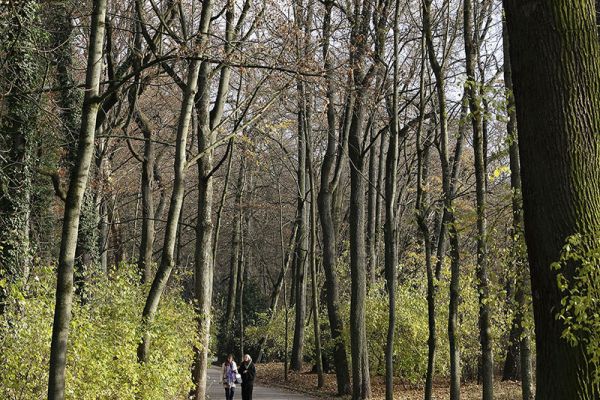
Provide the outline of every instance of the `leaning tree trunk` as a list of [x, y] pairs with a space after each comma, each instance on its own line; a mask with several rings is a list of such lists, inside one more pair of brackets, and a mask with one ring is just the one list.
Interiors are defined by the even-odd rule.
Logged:
[[[594, 378], [598, 365], [587, 360], [585, 344], [571, 346], [562, 336], [566, 327], [564, 322], [556, 317], [563, 307], [564, 296], [557, 284], [557, 271], [551, 268], [551, 264], [559, 261], [563, 247], [571, 235], [580, 234], [584, 249], [597, 248], [597, 239], [600, 228], [600, 95], [600, 50], [593, 0], [540, 2], [529, 0], [504, 0], [510, 43], [510, 53], [519, 132], [519, 147], [522, 175], [525, 236], [529, 255], [536, 335], [537, 368], [536, 372], [537, 400], [600, 399], [600, 384]], [[577, 275], [580, 263], [569, 260], [561, 271], [569, 282]], [[585, 340], [586, 334], [578, 337]]]
[[190, 128], [195, 96], [198, 85], [198, 73], [201, 61], [195, 60], [190, 63], [178, 124], [174, 168], [174, 180], [166, 226], [161, 261], [151, 286], [143, 311], [142, 320], [144, 332], [141, 342], [138, 347], [138, 362], [146, 362], [149, 350], [150, 338], [148, 329], [155, 317], [162, 294], [165, 289], [175, 262], [175, 247], [177, 236], [177, 228], [184, 198], [186, 155], [187, 139]]
[[70, 184], [66, 200], [60, 252], [58, 263], [56, 298], [50, 356], [48, 391], [48, 400], [63, 400], [65, 395], [65, 375], [69, 329], [71, 314], [73, 291], [73, 275], [77, 237], [81, 205], [87, 182], [90, 165], [94, 154], [94, 141], [96, 121], [99, 105], [100, 80], [102, 75], [102, 53], [105, 29], [104, 24], [107, 6], [107, 0], [94, 0], [93, 7], [86, 76], [85, 93], [78, 147], [78, 156], [71, 174]]

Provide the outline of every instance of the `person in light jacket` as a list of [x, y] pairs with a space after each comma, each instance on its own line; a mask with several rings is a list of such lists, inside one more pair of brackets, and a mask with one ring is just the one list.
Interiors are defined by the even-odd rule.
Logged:
[[249, 354], [244, 354], [243, 361], [240, 367], [240, 372], [242, 379], [242, 400], [252, 400], [252, 396], [254, 381], [256, 375], [256, 371], [255, 366]]
[[235, 391], [236, 375], [238, 372], [237, 366], [233, 358], [233, 354], [229, 354], [226, 360], [222, 366], [222, 378], [224, 389], [225, 387], [226, 400], [233, 400]]

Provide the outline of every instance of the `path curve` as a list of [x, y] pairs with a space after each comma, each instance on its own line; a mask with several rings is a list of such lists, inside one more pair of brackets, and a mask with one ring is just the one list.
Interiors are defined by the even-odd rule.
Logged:
[[[278, 388], [267, 387], [260, 385], [255, 385], [253, 392], [253, 400], [289, 400], [312, 399], [316, 399], [305, 394], [297, 393]], [[221, 383], [221, 370], [217, 367], [212, 367], [208, 370], [207, 383], [207, 399], [214, 400], [220, 400], [225, 398], [224, 389]], [[241, 400], [241, 386], [237, 384], [234, 400]], [[258, 367], [257, 373], [261, 373]]]

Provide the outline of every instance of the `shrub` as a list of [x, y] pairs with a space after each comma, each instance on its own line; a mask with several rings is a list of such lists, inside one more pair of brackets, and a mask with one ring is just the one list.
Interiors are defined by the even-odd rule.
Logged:
[[[141, 337], [140, 323], [147, 287], [139, 285], [135, 267], [125, 265], [108, 275], [88, 276], [84, 297], [75, 294], [67, 363], [66, 394], [67, 399], [108, 399], [123, 400], [141, 398], [146, 400], [183, 399], [191, 388], [192, 345], [196, 340], [193, 307], [182, 300], [177, 291], [167, 291], [163, 296], [155, 322], [151, 327], [151, 343], [149, 361], [141, 366], [137, 361], [136, 350]], [[47, 391], [48, 370], [54, 305], [55, 280], [51, 268], [40, 269], [23, 297], [8, 308], [0, 327], [0, 398], [13, 400], [45, 398]]]

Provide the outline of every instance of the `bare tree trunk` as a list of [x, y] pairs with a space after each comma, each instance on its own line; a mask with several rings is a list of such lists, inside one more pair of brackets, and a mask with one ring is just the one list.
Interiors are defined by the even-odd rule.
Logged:
[[386, 370], [385, 375], [386, 388], [385, 393], [386, 400], [393, 400], [394, 396], [393, 379], [394, 375], [393, 368], [394, 343], [396, 319], [396, 296], [398, 252], [397, 247], [397, 234], [396, 230], [397, 224], [396, 215], [397, 179], [399, 144], [399, 122], [398, 118], [399, 110], [398, 88], [399, 82], [399, 24], [400, 2], [396, 2], [395, 7], [393, 30], [393, 61], [392, 100], [390, 122], [388, 151], [386, 157], [384, 242], [385, 246], [385, 273], [388, 296], [388, 323], [385, 359]]
[[86, 76], [85, 93], [78, 147], [78, 156], [71, 175], [71, 179], [66, 200], [60, 252], [58, 263], [56, 299], [53, 327], [49, 371], [48, 394], [48, 400], [63, 400], [65, 395], [65, 375], [67, 351], [73, 292], [73, 272], [81, 205], [87, 182], [90, 165], [94, 154], [94, 141], [96, 121], [99, 106], [100, 82], [102, 71], [102, 53], [105, 29], [104, 23], [107, 6], [107, 0], [94, 0], [93, 7]]
[[367, 235], [366, 239], [367, 247], [367, 267], [368, 285], [370, 286], [375, 283], [376, 277], [377, 258], [376, 247], [376, 236], [378, 235], [377, 206], [377, 199], [378, 195], [377, 188], [377, 178], [381, 163], [380, 158], [383, 154], [379, 154], [379, 143], [382, 139], [375, 136], [375, 128], [371, 125], [371, 140], [369, 152], [368, 174], [367, 209]]
[[519, 155], [516, 108], [513, 90], [512, 69], [510, 59], [508, 31], [504, 20], [503, 23], [504, 71], [504, 77], [506, 89], [508, 119], [507, 124], [507, 135], [509, 142], [509, 150], [511, 177], [513, 224], [511, 235], [513, 241], [512, 245], [513, 267], [517, 275], [515, 297], [517, 310], [513, 326], [515, 330], [516, 344], [518, 345], [520, 360], [520, 372], [523, 400], [532, 400], [534, 393], [533, 389], [531, 343], [530, 333], [524, 325], [525, 314], [528, 310], [525, 300], [525, 293], [528, 288], [527, 269], [527, 257], [523, 234], [524, 229], [522, 195], [521, 170]]
[[483, 400], [493, 400], [493, 356], [490, 320], [489, 287], [489, 280], [487, 268], [487, 242], [486, 199], [486, 177], [482, 119], [482, 110], [476, 87], [475, 68], [477, 60], [476, 41], [475, 37], [478, 33], [473, 32], [473, 25], [472, 0], [465, 0], [463, 8], [464, 16], [464, 32], [467, 80], [465, 87], [470, 109], [473, 132], [473, 139], [476, 187], [477, 221], [477, 270], [479, 298], [479, 318], [480, 338], [482, 357]]
[[299, 81], [298, 86], [299, 105], [298, 118], [298, 162], [297, 173], [298, 187], [297, 204], [298, 232], [294, 257], [295, 272], [294, 281], [294, 290], [295, 313], [294, 334], [291, 359], [291, 369], [297, 371], [301, 371], [303, 360], [304, 336], [304, 331], [306, 315], [306, 281], [305, 277], [306, 273], [307, 244], [308, 234], [307, 236], [306, 183], [306, 145], [307, 135], [306, 128], [310, 122], [306, 121], [309, 117], [305, 88], [305, 84]]
[[165, 289], [175, 262], [175, 247], [177, 236], [177, 229], [183, 202], [185, 186], [185, 171], [187, 140], [190, 128], [195, 96], [198, 86], [198, 73], [201, 62], [194, 59], [189, 66], [186, 86], [184, 92], [177, 130], [176, 151], [174, 165], [174, 180], [166, 226], [161, 261], [151, 286], [144, 308], [142, 316], [142, 322], [144, 329], [142, 340], [138, 348], [138, 362], [146, 362], [150, 343], [149, 327], [153, 322], [162, 294]]
[[367, 39], [373, 6], [370, 2], [355, 2], [354, 17], [351, 36], [351, 41], [359, 44], [352, 49], [350, 59], [352, 67], [355, 99], [348, 139], [350, 167], [350, 210], [349, 214], [350, 238], [351, 303], [350, 308], [350, 320], [351, 336], [353, 399], [366, 399], [371, 398], [371, 391], [368, 352], [367, 348], [365, 315], [366, 287], [365, 217], [365, 192], [363, 142], [366, 100], [366, 88], [370, 78], [367, 74], [366, 69]]
[[[246, 161], [243, 154], [241, 154], [236, 192], [233, 221], [233, 232], [231, 246], [230, 266], [229, 277], [228, 294], [226, 303], [225, 324], [225, 331], [223, 337], [223, 345], [222, 349], [227, 352], [226, 348], [232, 348], [234, 335], [233, 327], [235, 308], [237, 298], [238, 276], [242, 234], [242, 200], [246, 179], [246, 169], [245, 165]], [[219, 357], [224, 355], [220, 353]]]
[[[212, 298], [214, 267], [213, 258], [213, 224], [212, 220], [213, 192], [213, 151], [211, 147], [215, 140], [215, 127], [220, 123], [223, 113], [223, 109], [228, 93], [231, 74], [230, 66], [226, 65], [221, 66], [221, 70], [217, 93], [214, 99], [214, 105], [211, 110], [210, 79], [209, 64], [205, 62], [201, 66], [198, 79], [200, 83], [198, 97], [196, 102], [198, 134], [198, 151], [206, 154], [197, 161], [199, 183], [198, 202], [198, 214], [196, 232], [195, 266], [196, 270], [195, 291], [197, 321], [201, 348], [194, 348], [195, 354], [193, 370], [193, 382], [195, 386], [191, 394], [195, 400], [201, 400], [205, 398], [208, 363], [208, 354], [210, 339], [210, 327], [212, 319]], [[207, 45], [209, 39], [208, 35], [212, 14], [212, 0], [206, 0], [203, 4], [200, 26], [200, 31], [204, 33], [202, 41], [203, 46]], [[233, 21], [235, 8], [233, 2], [229, 0], [226, 9], [226, 29], [225, 52], [229, 53], [234, 37]]]
[[318, 378], [318, 388], [322, 388], [324, 384], [322, 354], [321, 334], [320, 327], [318, 292], [317, 279], [317, 243], [318, 239], [317, 234], [317, 200], [315, 180], [315, 172], [313, 168], [311, 138], [307, 136], [307, 163], [309, 178], [309, 186], [311, 199], [310, 208], [310, 260], [312, 292], [313, 324], [315, 343], [315, 355]]
[[[343, 145], [338, 146], [336, 133], [337, 125], [335, 102], [335, 84], [333, 79], [332, 58], [330, 51], [332, 1], [328, 0], [325, 4], [325, 14], [323, 22], [323, 54], [327, 83], [327, 147], [321, 167], [321, 179], [318, 198], [318, 207], [323, 239], [323, 268], [325, 273], [326, 297], [329, 323], [334, 344], [334, 358], [338, 395], [351, 394], [350, 377], [345, 342], [342, 335], [343, 329], [343, 321], [340, 314], [339, 293], [339, 285], [336, 270], [337, 259], [336, 226], [333, 205], [333, 193], [337, 188], [340, 179], [341, 169], [335, 169], [337, 165], [341, 166], [344, 155]], [[345, 134], [349, 126], [350, 110], [352, 106], [349, 96], [346, 107], [345, 120], [340, 132], [340, 143], [346, 143]]]
[[138, 266], [140, 272], [142, 284], [151, 280], [151, 270], [153, 247], [155, 231], [154, 215], [155, 217], [154, 203], [152, 191], [154, 182], [154, 165], [155, 161], [154, 146], [152, 135], [153, 129], [150, 122], [145, 115], [140, 112], [135, 112], [134, 117], [144, 136], [144, 152], [142, 166], [141, 190], [142, 200], [142, 231], [139, 251]]

